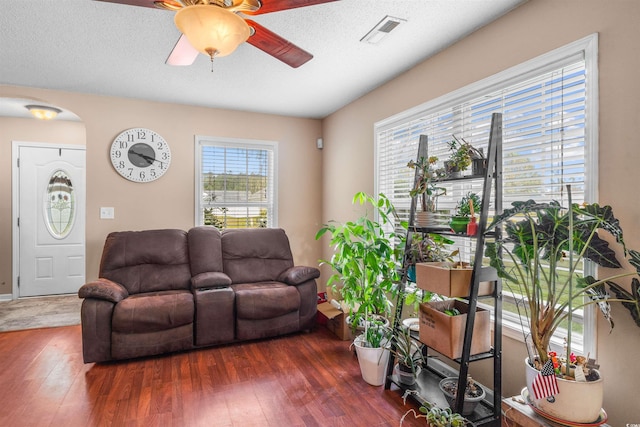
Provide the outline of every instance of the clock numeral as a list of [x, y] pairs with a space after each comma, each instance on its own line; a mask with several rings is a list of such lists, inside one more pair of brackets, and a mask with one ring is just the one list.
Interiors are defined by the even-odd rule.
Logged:
[[[127, 141], [120, 141], [119, 144], [119, 148], [122, 149], [127, 149], [128, 145]], [[131, 135], [128, 135], [128, 139], [130, 139]]]
[[151, 177], [156, 177], [157, 175], [155, 169], [151, 169], [150, 172]]
[[163, 152], [161, 157], [162, 157], [163, 160], [167, 160], [169, 156], [167, 152]]
[[146, 132], [142, 131], [138, 131], [137, 134], [137, 138], [140, 140], [145, 140], [146, 138]]
[[122, 161], [118, 162], [118, 168], [124, 168], [125, 166], [125, 165], [124, 161], [120, 160]]
[[145, 179], [146, 175], [144, 171], [140, 171], [139, 176], [140, 179], [143, 180]]
[[122, 155], [120, 150], [117, 150], [113, 152], [113, 156], [117, 159], [119, 159], [121, 156]]
[[128, 176], [132, 176], [133, 168], [129, 168], [127, 169], [128, 171]]
[[[158, 142], [157, 144], [157, 148], [158, 150], [162, 150], [164, 149], [163, 144], [162, 142]], [[152, 139], [153, 141], [153, 138]]]

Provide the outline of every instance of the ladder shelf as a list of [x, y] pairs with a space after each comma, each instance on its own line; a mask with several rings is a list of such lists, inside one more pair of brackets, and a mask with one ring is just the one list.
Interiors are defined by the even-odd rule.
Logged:
[[[463, 298], [468, 304], [468, 310], [461, 358], [451, 360], [459, 365], [459, 369], [455, 370], [434, 356], [428, 354], [428, 347], [419, 341], [419, 337], [414, 332], [413, 337], [421, 346], [426, 362], [413, 387], [402, 384], [394, 373], [394, 357], [389, 358], [385, 386], [388, 390], [392, 383], [404, 390], [408, 389], [411, 397], [422, 405], [445, 408], [449, 406], [438, 385], [440, 380], [445, 377], [458, 377], [458, 387], [455, 403], [452, 408], [453, 412], [462, 413], [464, 393], [470, 363], [480, 360], [493, 359], [493, 390], [485, 388], [486, 396], [471, 414], [464, 417], [475, 426], [500, 426], [501, 396], [502, 318], [501, 320], [502, 296], [501, 282], [494, 268], [482, 265], [485, 238], [499, 237], [500, 230], [490, 233], [486, 232], [491, 193], [492, 181], [494, 185], [494, 210], [496, 214], [502, 213], [502, 115], [496, 112], [492, 116], [487, 155], [487, 167], [484, 175], [477, 175], [446, 179], [446, 181], [483, 180], [481, 209], [477, 236], [465, 236], [476, 241], [471, 280], [470, 296]], [[493, 282], [493, 290], [489, 296], [493, 301], [495, 310], [493, 325], [493, 346], [489, 352], [471, 355], [471, 344], [480, 284], [480, 282]], [[413, 233], [434, 234], [459, 237], [464, 235], [456, 234], [444, 227], [419, 227], [414, 225], [417, 203], [417, 196], [412, 198], [402, 269], [402, 280], [400, 285], [393, 323], [394, 330], [402, 328], [401, 315], [404, 303], [404, 293], [407, 282], [407, 272], [410, 267], [408, 257], [412, 242]], [[418, 150], [417, 161], [428, 156], [427, 136], [421, 134]], [[416, 169], [416, 179], [420, 172]], [[391, 346], [395, 346], [394, 339]]]

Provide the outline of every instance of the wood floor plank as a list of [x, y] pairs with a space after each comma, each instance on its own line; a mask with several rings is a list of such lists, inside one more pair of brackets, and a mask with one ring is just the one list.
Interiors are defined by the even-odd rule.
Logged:
[[[356, 358], [348, 343], [338, 339], [321, 326], [311, 332], [270, 339], [226, 345], [148, 358], [100, 364], [86, 364], [82, 363], [81, 330], [79, 326], [0, 333], [0, 357], [3, 363], [0, 375], [0, 425], [24, 427], [151, 426], [207, 427], [294, 426], [398, 426], [401, 416], [415, 404], [403, 404], [399, 391], [370, 386], [362, 380]], [[403, 426], [425, 426], [424, 421], [410, 418]]]

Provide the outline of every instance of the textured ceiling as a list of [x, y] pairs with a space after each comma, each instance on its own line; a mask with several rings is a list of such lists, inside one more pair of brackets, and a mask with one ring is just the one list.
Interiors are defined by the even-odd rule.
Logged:
[[[527, 0], [345, 0], [256, 16], [252, 19], [314, 55], [312, 60], [295, 70], [247, 43], [242, 44], [232, 55], [215, 59], [212, 72], [208, 56], [200, 55], [192, 66], [178, 67], [166, 65], [165, 61], [180, 35], [173, 22], [174, 13], [162, 10], [86, 0], [20, 0], [3, 3], [0, 18], [0, 84], [6, 84], [228, 109], [260, 112], [311, 118], [323, 118], [521, 4]], [[387, 15], [407, 20], [376, 45], [360, 42], [361, 38]], [[9, 107], [0, 105], [0, 114], [12, 115]]]

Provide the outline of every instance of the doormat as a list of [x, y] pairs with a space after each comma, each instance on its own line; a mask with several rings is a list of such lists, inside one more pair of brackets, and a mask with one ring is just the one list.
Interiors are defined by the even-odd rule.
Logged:
[[80, 324], [80, 309], [83, 300], [78, 297], [76, 293], [68, 295], [64, 295], [41, 297], [35, 297], [23, 298], [4, 302], [0, 302], [0, 332], [29, 329], [54, 327], [76, 325]]

